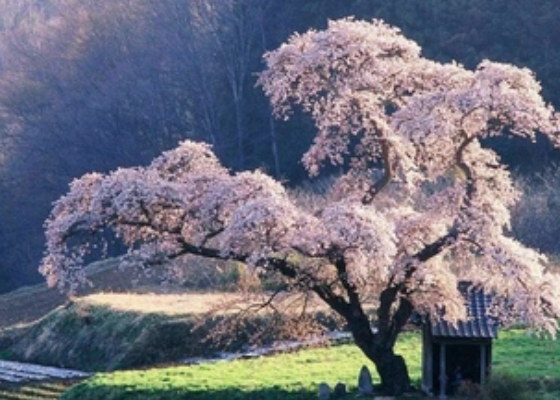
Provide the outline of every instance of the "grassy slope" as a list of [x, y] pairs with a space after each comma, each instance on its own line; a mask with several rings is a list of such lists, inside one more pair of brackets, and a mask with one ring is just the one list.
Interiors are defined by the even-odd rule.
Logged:
[[[83, 297], [56, 309], [36, 322], [22, 327], [0, 329], [0, 355], [8, 359], [89, 371], [103, 371], [143, 366], [176, 360], [180, 358], [205, 355], [220, 349], [220, 344], [210, 341], [200, 345], [217, 319], [207, 318], [205, 313], [221, 300], [221, 296], [200, 294], [147, 294], [143, 295], [109, 293]], [[235, 343], [239, 343], [246, 338], [231, 336]]]
[[[236, 330], [226, 331], [224, 336], [201, 344], [201, 340], [206, 337], [210, 327], [216, 324], [219, 318], [209, 318], [207, 313], [216, 308], [220, 309], [241, 299], [239, 295], [222, 293], [216, 294], [186, 293], [178, 288], [164, 287], [145, 280], [142, 286], [131, 287], [131, 270], [120, 271], [113, 260], [88, 267], [90, 278], [94, 285], [86, 292], [69, 300], [43, 285], [26, 288], [0, 296], [0, 321], [9, 320], [12, 326], [0, 327], [0, 357], [20, 361], [58, 366], [87, 371], [104, 371], [150, 365], [176, 360], [180, 358], [205, 355], [223, 349], [222, 341], [229, 340], [232, 350], [247, 342], [247, 333], [263, 323], [268, 317], [245, 318], [244, 325]], [[279, 333], [284, 324], [274, 321], [274, 329], [264, 335], [286, 338], [290, 334], [289, 329]], [[91, 293], [95, 290], [110, 290], [111, 292]], [[289, 297], [285, 302], [296, 303]]]
[[[188, 366], [138, 371], [129, 371], [110, 374], [101, 374], [72, 388], [63, 398], [88, 400], [99, 399], [113, 400], [118, 399], [190, 399], [211, 400], [252, 399], [267, 400], [316, 399], [317, 385], [321, 382], [326, 382], [332, 387], [338, 382], [345, 382], [351, 391], [356, 391], [357, 374], [363, 364], [370, 364], [354, 345], [342, 345], [328, 348], [311, 349], [295, 353], [257, 359], [193, 366]], [[418, 335], [405, 333], [399, 342], [398, 347], [399, 351], [406, 355], [410, 365], [413, 379], [420, 380], [420, 343]]]
[[[8, 293], [0, 295], [0, 329], [19, 324], [24, 324], [36, 321], [58, 307], [64, 305], [68, 300], [67, 296], [63, 295], [55, 288], [49, 288], [45, 283], [33, 286], [25, 287]], [[131, 290], [131, 275], [137, 272], [128, 270], [122, 271], [117, 268], [118, 262], [114, 259], [91, 264], [87, 269], [87, 273], [92, 285], [83, 289], [78, 295], [85, 295], [101, 291], [121, 292]]]
[[[99, 375], [78, 385], [66, 394], [65, 399], [171, 399], [186, 398], [211, 400], [228, 399], [315, 399], [318, 381], [327, 381], [332, 387], [338, 380], [353, 384], [360, 366], [368, 363], [354, 346], [338, 346], [328, 349], [318, 349], [259, 360], [191, 367], [177, 367]], [[132, 328], [136, 325], [153, 325], [153, 319], [167, 320], [150, 334], [155, 342], [166, 343], [161, 336], [172, 332], [168, 324], [185, 318], [184, 312], [192, 315], [206, 310], [219, 298], [199, 296], [195, 298], [176, 294], [159, 295], [149, 294], [98, 294], [76, 301], [68, 307], [58, 307], [68, 300], [42, 285], [33, 288], [26, 288], [0, 297], [0, 321], [5, 324], [40, 320], [36, 325], [48, 323], [50, 317], [40, 319], [48, 312], [57, 307], [55, 320], [62, 323], [68, 337], [75, 339], [80, 336], [70, 328], [78, 326], [82, 331], [82, 344], [95, 341], [87, 333], [90, 325], [97, 326], [97, 336], [105, 334], [104, 347], [109, 348], [110, 343], [129, 342], [130, 337], [143, 337]], [[522, 331], [503, 332], [495, 347], [494, 372], [504, 372], [527, 378], [536, 393], [535, 399], [560, 399], [560, 379], [556, 376], [560, 366], [560, 346], [559, 342], [543, 341], [527, 337]], [[0, 385], [0, 399], [54, 399], [68, 386], [68, 381], [37, 384], [28, 384], [23, 387]], [[116, 270], [113, 265], [100, 265], [91, 273], [97, 289], [104, 287], [115, 290], [127, 290], [129, 277]], [[406, 336], [399, 344], [410, 365], [413, 378], [419, 379], [420, 347], [418, 337]], [[160, 349], [148, 346], [140, 341], [132, 353], [159, 353]], [[106, 334], [109, 326], [129, 326], [113, 338]], [[53, 326], [45, 325], [42, 334], [31, 338], [30, 344], [40, 336], [44, 339]], [[97, 354], [99, 349], [82, 350], [77, 352]], [[115, 359], [114, 348], [108, 352], [108, 359]], [[183, 351], [185, 342], [174, 344]], [[70, 311], [65, 318], [61, 318], [63, 310]], [[0, 327], [0, 347], [2, 333], [7, 330]], [[69, 348], [60, 346], [66, 354]], [[97, 320], [108, 325], [97, 324]], [[50, 341], [56, 343], [58, 338]]]
[[[79, 384], [67, 392], [63, 398], [67, 400], [103, 400], [131, 399], [140, 400], [149, 399], [176, 400], [185, 398], [202, 400], [251, 399], [267, 400], [316, 399], [316, 387], [323, 380], [332, 386], [339, 381], [346, 382], [351, 390], [356, 391], [357, 373], [362, 365], [369, 363], [354, 345], [344, 345], [321, 349], [315, 349], [267, 358], [197, 366], [189, 366], [100, 374]], [[560, 379], [557, 374], [560, 367], [560, 343], [528, 336], [522, 330], [502, 332], [500, 339], [496, 341], [494, 356], [493, 373], [517, 376], [527, 381], [535, 396], [533, 400], [550, 400], [560, 398]], [[418, 334], [409, 333], [402, 336], [397, 349], [407, 360], [412, 378], [418, 383], [420, 376], [420, 338]]]
[[[19, 337], [18, 333], [29, 332], [28, 336], [21, 342], [20, 347], [42, 351], [49, 348], [48, 344], [47, 333], [55, 320], [59, 320], [66, 329], [80, 321], [90, 313], [97, 314], [98, 318], [113, 326], [116, 318], [121, 326], [128, 326], [128, 332], [122, 332], [129, 335], [134, 333], [134, 323], [129, 324], [125, 322], [136, 321], [136, 330], [141, 324], [154, 326], [147, 321], [155, 319], [147, 313], [161, 314], [161, 321], [168, 321], [157, 328], [166, 331], [181, 329], [180, 318], [184, 313], [192, 315], [206, 312], [223, 298], [216, 295], [205, 295], [189, 296], [176, 294], [158, 295], [144, 292], [163, 291], [159, 286], [151, 286], [151, 280], [139, 279], [141, 286], [132, 286], [130, 282], [136, 271], [119, 270], [114, 259], [90, 265], [87, 272], [92, 285], [79, 293], [79, 298], [72, 302], [64, 295], [44, 284], [21, 288], [12, 292], [0, 295], [0, 356], [17, 359], [10, 348], [14, 343], [13, 337]], [[0, 381], [0, 399], [36, 400], [57, 399], [74, 381], [33, 382], [21, 384], [11, 384]], [[80, 347], [80, 343], [69, 344], [64, 341], [76, 339], [77, 331], [69, 329], [66, 335], [60, 338], [59, 347], [66, 354], [68, 349]], [[111, 362], [118, 362], [116, 355], [118, 351], [105, 340], [106, 349], [102, 352], [107, 354]], [[82, 332], [81, 343], [91, 340], [89, 346], [99, 342], [99, 338], [94, 338], [96, 329], [90, 329], [89, 339], [86, 331]], [[118, 340], [114, 336], [113, 345], [118, 346], [119, 342], [134, 355], [136, 349], [130, 345], [131, 340]], [[40, 361], [50, 365], [56, 364], [52, 353], [45, 352]], [[143, 347], [143, 356], [149, 359], [151, 353], [161, 351]], [[91, 364], [92, 357], [87, 357], [84, 362], [91, 368], [96, 366]], [[115, 366], [102, 359], [103, 367], [110, 368]], [[150, 340], [144, 336], [144, 342], [135, 342], [140, 346]], [[162, 356], [169, 355], [171, 344]], [[97, 358], [101, 358], [97, 351], [91, 351]], [[37, 335], [41, 335], [41, 340], [35, 340]], [[88, 351], [79, 351], [86, 356]], [[181, 352], [188, 346], [182, 345]], [[151, 332], [155, 337], [158, 332]], [[136, 362], [131, 359], [125, 362]], [[108, 307], [114, 310], [109, 312]]]

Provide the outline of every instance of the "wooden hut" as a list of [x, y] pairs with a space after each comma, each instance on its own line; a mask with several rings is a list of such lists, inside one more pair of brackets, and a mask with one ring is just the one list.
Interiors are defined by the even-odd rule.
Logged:
[[427, 321], [423, 328], [422, 375], [422, 387], [425, 392], [442, 400], [454, 394], [460, 384], [467, 381], [479, 384], [483, 383], [490, 373], [492, 356], [492, 340], [497, 338], [497, 321], [488, 314], [492, 296], [484, 293], [482, 289], [474, 287], [468, 282], [461, 282], [458, 288], [465, 298], [468, 320], [459, 322], [455, 325], [447, 322], [443, 319], [436, 321]]

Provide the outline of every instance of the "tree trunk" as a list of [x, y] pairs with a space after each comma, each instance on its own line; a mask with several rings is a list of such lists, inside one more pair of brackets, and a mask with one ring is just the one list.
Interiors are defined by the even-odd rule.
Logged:
[[[408, 297], [408, 291], [406, 285], [389, 283], [387, 287], [381, 291], [377, 311], [376, 327], [372, 327], [369, 317], [362, 306], [358, 289], [349, 281], [345, 261], [338, 253], [334, 252], [330, 259], [337, 271], [339, 280], [346, 293], [346, 298], [334, 292], [330, 285], [312, 284], [311, 288], [326, 304], [344, 318], [356, 344], [361, 350], [374, 364], [381, 379], [381, 389], [384, 394], [391, 396], [399, 396], [410, 390], [410, 379], [404, 358], [394, 353], [394, 347], [398, 336], [402, 331], [413, 312], [414, 308]], [[297, 276], [298, 270], [283, 261], [272, 265], [283, 275], [292, 279]], [[414, 270], [410, 269], [408, 274], [412, 274]]]
[[368, 318], [364, 315], [360, 316], [354, 315], [349, 322], [348, 326], [353, 336], [355, 343], [370, 360], [374, 363], [381, 380], [381, 389], [385, 395], [392, 396], [398, 396], [410, 390], [410, 379], [407, 367], [403, 357], [394, 353], [393, 349], [396, 336], [388, 333], [390, 332], [374, 332], [371, 328]]
[[376, 365], [377, 371], [381, 379], [381, 389], [386, 395], [393, 396], [398, 396], [410, 390], [410, 379], [407, 367], [403, 357], [394, 353], [392, 349], [377, 349], [378, 353], [373, 361]]
[[356, 339], [356, 343], [362, 351], [374, 364], [380, 377], [380, 388], [383, 394], [390, 396], [398, 396], [409, 391], [411, 386], [410, 379], [407, 366], [403, 357], [394, 353], [393, 348], [388, 346], [381, 341], [375, 334], [373, 340], [368, 344], [361, 344]]
[[399, 334], [412, 313], [413, 307], [408, 300], [398, 297], [398, 288], [391, 287], [383, 291], [381, 295], [381, 300], [378, 311], [378, 318], [376, 330], [372, 328], [368, 317], [361, 308], [353, 307], [352, 312], [345, 316], [348, 323], [348, 327], [352, 334], [356, 344], [369, 359], [374, 363], [381, 380], [381, 389], [386, 396], [398, 396], [410, 390], [410, 379], [407, 367], [403, 357], [394, 353], [394, 345]]

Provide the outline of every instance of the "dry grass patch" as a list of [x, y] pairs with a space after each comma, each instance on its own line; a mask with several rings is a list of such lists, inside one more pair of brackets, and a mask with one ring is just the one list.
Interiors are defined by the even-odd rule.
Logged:
[[80, 299], [81, 302], [101, 306], [106, 306], [116, 311], [134, 312], [138, 313], [147, 314], [153, 313], [171, 316], [184, 315], [199, 315], [208, 313], [218, 308], [226, 303], [242, 300], [242, 296], [231, 293], [146, 293], [139, 294], [135, 293], [97, 293]]
[[[139, 290], [133, 293], [118, 293], [110, 292], [93, 294], [76, 299], [81, 304], [108, 307], [116, 311], [174, 316], [190, 315], [194, 316], [215, 313], [222, 315], [243, 311], [259, 312], [265, 314], [272, 309], [263, 305], [270, 300], [271, 295], [266, 293], [258, 294], [222, 293], [216, 292], [196, 293], [150, 287]], [[303, 299], [301, 295], [291, 294], [290, 295], [278, 296], [272, 304], [277, 309], [289, 313], [298, 314], [305, 308], [307, 312], [328, 311], [327, 307], [315, 297]]]

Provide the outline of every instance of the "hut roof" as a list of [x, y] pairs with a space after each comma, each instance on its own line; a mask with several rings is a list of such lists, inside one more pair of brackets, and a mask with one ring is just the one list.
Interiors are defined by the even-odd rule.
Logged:
[[489, 310], [492, 300], [492, 296], [485, 293], [482, 288], [474, 287], [468, 282], [461, 282], [459, 285], [460, 292], [464, 295], [466, 303], [468, 320], [464, 321], [460, 321], [456, 324], [450, 323], [441, 318], [437, 321], [431, 321], [431, 332], [434, 337], [459, 338], [487, 338], [492, 339], [497, 337], [498, 324], [496, 319], [489, 314]]

